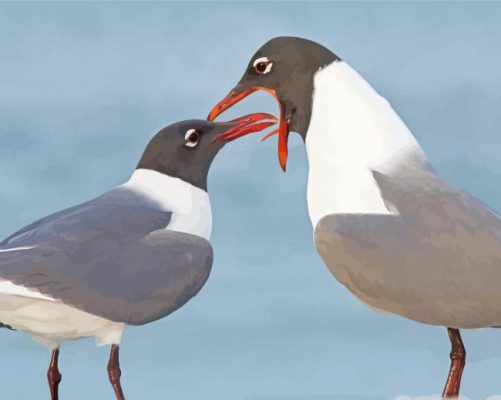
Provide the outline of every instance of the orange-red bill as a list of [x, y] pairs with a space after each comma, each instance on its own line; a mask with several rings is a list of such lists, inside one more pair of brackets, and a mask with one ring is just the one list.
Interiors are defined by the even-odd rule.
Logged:
[[279, 134], [279, 129], [277, 129], [270, 132], [263, 137], [261, 138], [260, 142], [262, 143], [273, 136]]
[[208, 121], [213, 121], [216, 117], [235, 104], [242, 100], [246, 97], [255, 92], [257, 89], [252, 88], [238, 93], [235, 88], [213, 108], [210, 113], [208, 117]]
[[[262, 87], [254, 87], [240, 92], [236, 89], [234, 89], [211, 110], [207, 119], [212, 121], [223, 112], [248, 96], [258, 90], [263, 90], [273, 95], [279, 104], [281, 114], [279, 129], [265, 136], [262, 141], [273, 135], [278, 133], [279, 137], [278, 144], [278, 154], [279, 162], [283, 170], [285, 172], [288, 155], [288, 145], [287, 147], [289, 133], [288, 122], [283, 115], [284, 111], [283, 111], [275, 91]], [[253, 129], [237, 135], [233, 133], [229, 139], [230, 135], [224, 134], [217, 137], [227, 137], [223, 140], [232, 140], [250, 133], [259, 131], [266, 128], [264, 127], [260, 129]]]
[[212, 141], [231, 141], [233, 140], [251, 133], [259, 132], [277, 123], [277, 119], [272, 115], [264, 113], [253, 113], [230, 121], [231, 127], [226, 131], [216, 136]]
[[288, 138], [289, 134], [288, 123], [281, 115], [279, 127], [278, 150], [279, 163], [281, 167], [284, 172], [286, 171], [286, 167], [288, 155]]

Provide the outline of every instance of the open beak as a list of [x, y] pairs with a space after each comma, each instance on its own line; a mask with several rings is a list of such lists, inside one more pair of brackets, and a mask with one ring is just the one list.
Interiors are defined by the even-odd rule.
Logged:
[[218, 141], [223, 141], [227, 142], [252, 133], [259, 132], [277, 123], [277, 119], [272, 115], [264, 113], [254, 113], [229, 121], [230, 126], [228, 130], [214, 137], [213, 142]]
[[250, 87], [252, 88], [241, 91], [235, 88], [212, 109], [207, 119], [212, 121], [225, 111], [246, 97], [258, 90], [262, 90], [272, 94], [279, 104], [280, 110], [279, 128], [271, 133], [265, 136], [266, 139], [278, 133], [278, 155], [281, 168], [285, 171], [288, 157], [288, 150], [289, 122], [290, 116], [284, 115], [284, 108], [279, 100], [275, 91], [264, 87]]

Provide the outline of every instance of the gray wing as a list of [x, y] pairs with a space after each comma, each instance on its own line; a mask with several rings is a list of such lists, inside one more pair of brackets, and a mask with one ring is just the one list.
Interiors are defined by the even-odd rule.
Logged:
[[146, 198], [128, 189], [117, 188], [104, 194], [98, 198], [58, 212], [40, 219], [16, 232], [0, 242], [0, 249], [11, 247], [27, 246], [46, 241], [51, 243], [58, 242], [86, 242], [102, 240], [106, 236], [113, 238], [118, 236], [122, 238], [143, 236], [150, 232], [167, 226], [171, 218], [171, 212], [161, 211]]
[[[315, 242], [320, 255], [337, 278], [351, 290], [368, 303], [379, 304], [384, 309], [406, 315], [400, 307], [410, 306], [429, 311], [443, 305], [444, 309], [453, 310], [453, 305], [461, 308], [461, 313], [477, 313], [475, 323], [486, 321], [496, 312], [501, 300], [499, 285], [501, 281], [501, 221], [498, 215], [472, 196], [447, 184], [429, 170], [409, 167], [392, 176], [377, 172], [373, 173], [385, 201], [399, 211], [399, 215], [373, 215], [347, 214], [326, 216], [318, 224], [315, 230]], [[424, 311], [415, 311], [413, 319], [435, 324], [433, 315], [424, 315]], [[433, 307], [428, 307], [427, 302], [433, 303]]]
[[0, 277], [63, 301], [85, 311], [114, 321], [137, 325], [153, 321], [167, 315], [183, 305], [201, 289], [210, 272], [213, 256], [211, 244], [204, 239], [191, 235], [162, 229], [168, 225], [171, 215], [134, 201], [118, 202], [107, 197], [78, 206], [44, 219], [4, 241], [0, 254]]

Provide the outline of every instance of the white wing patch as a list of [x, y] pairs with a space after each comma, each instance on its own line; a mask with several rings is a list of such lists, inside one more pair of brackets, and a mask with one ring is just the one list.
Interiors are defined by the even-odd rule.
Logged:
[[0, 294], [14, 295], [19, 296], [39, 299], [51, 301], [56, 301], [51, 297], [47, 296], [37, 291], [24, 287], [25, 286], [15, 284], [10, 281], [4, 280], [0, 282]]
[[23, 247], [19, 247], [3, 249], [0, 250], [0, 253], [4, 253], [18, 251], [27, 250], [32, 249], [37, 247], [35, 246], [25, 246]]

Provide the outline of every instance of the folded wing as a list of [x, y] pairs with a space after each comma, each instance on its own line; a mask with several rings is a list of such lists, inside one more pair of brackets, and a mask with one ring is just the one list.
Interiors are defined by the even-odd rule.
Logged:
[[212, 247], [207, 240], [189, 234], [166, 230], [171, 214], [134, 201], [117, 202], [115, 197], [112, 202], [98, 199], [53, 215], [31, 225], [5, 240], [0, 247], [0, 278], [39, 292], [88, 312], [114, 321], [137, 325], [153, 321], [167, 315], [183, 305], [199, 291], [209, 276], [213, 258]]

